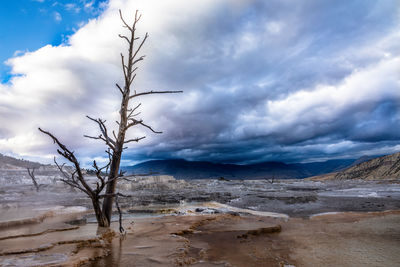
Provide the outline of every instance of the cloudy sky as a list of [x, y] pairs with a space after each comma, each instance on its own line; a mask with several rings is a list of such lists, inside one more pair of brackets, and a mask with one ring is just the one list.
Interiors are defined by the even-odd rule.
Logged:
[[157, 135], [140, 128], [130, 130], [129, 137], [147, 135], [140, 144], [132, 144], [125, 153], [123, 165], [151, 159], [179, 158], [237, 163], [247, 163], [274, 160], [289, 162], [307, 162], [338, 158], [357, 158], [364, 155], [388, 154], [400, 151], [400, 4], [398, 0], [310, 0], [302, 1], [280, 0], [164, 0], [113, 0], [107, 1], [5, 0], [0, 2], [0, 56], [1, 62], [0, 107], [0, 153], [48, 162], [55, 153], [55, 145], [36, 129], [39, 126], [52, 132], [72, 148], [84, 163], [104, 157], [104, 145], [95, 141], [83, 138], [83, 134], [96, 135], [97, 127], [86, 119], [85, 115], [107, 119], [109, 129], [115, 127], [120, 94], [113, 84], [122, 81], [119, 53], [126, 51], [125, 43], [117, 35], [124, 32], [117, 11], [122, 9], [127, 21], [132, 21], [135, 10], [139, 9], [143, 16], [137, 29], [141, 35], [148, 31], [150, 36], [143, 50], [147, 60], [142, 62], [134, 86], [136, 90], [184, 90], [183, 94], [146, 96], [142, 98], [141, 118], [164, 134]]

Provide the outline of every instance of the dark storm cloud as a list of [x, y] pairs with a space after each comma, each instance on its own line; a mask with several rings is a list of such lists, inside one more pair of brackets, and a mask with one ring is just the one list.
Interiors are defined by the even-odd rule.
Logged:
[[[10, 87], [0, 87], [0, 92], [23, 92], [22, 88], [32, 88], [31, 103], [36, 109], [32, 121], [43, 121], [44, 112], [49, 116], [46, 122], [53, 130], [68, 124], [72, 136], [65, 141], [72, 143], [88, 161], [92, 157], [102, 155], [104, 148], [78, 138], [86, 131], [95, 132], [95, 127], [84, 120], [84, 115], [102, 116], [112, 123], [117, 115], [118, 96], [112, 88], [114, 81], [120, 81], [118, 53], [124, 48], [114, 35], [122, 29], [116, 15], [118, 8], [129, 10], [139, 8], [144, 14], [142, 28], [150, 32], [150, 38], [144, 51], [147, 57], [136, 79], [135, 89], [184, 90], [184, 94], [143, 98], [142, 118], [156, 129], [163, 130], [163, 135], [153, 135], [141, 129], [135, 129], [130, 136], [148, 135], [145, 140], [125, 152], [125, 162], [152, 159], [175, 158], [243, 163], [270, 160], [278, 160], [290, 162], [361, 156], [365, 154], [382, 154], [400, 151], [400, 76], [400, 60], [399, 7], [396, 1], [263, 1], [259, 0], [227, 1], [180, 1], [170, 0], [162, 2], [113, 0], [103, 15], [96, 21], [91, 22], [70, 38], [69, 46], [44, 49], [14, 60], [13, 66], [16, 73], [27, 73], [26, 77], [21, 77]], [[9, 131], [0, 130], [2, 134], [15, 135], [15, 139], [0, 139], [0, 148], [8, 149], [19, 142], [36, 139], [35, 151], [51, 151], [42, 139], [19, 134], [27, 129], [16, 125]], [[16, 93], [0, 103], [3, 107], [22, 97]], [[38, 73], [48, 78], [46, 84], [51, 90], [37, 82]], [[5, 113], [22, 114], [27, 110], [14, 106], [16, 111]], [[65, 119], [54, 120], [54, 111]], [[69, 84], [60, 84], [59, 80], [67, 80]], [[36, 65], [45, 58], [46, 64]]]
[[[231, 162], [241, 162], [263, 160], [303, 160], [309, 157], [338, 157], [349, 152], [349, 156], [357, 156], [356, 152], [380, 147], [387, 141], [395, 141], [400, 139], [399, 105], [398, 78], [388, 83], [378, 81], [375, 88], [369, 89], [378, 92], [376, 99], [369, 99], [361, 84], [354, 82], [349, 85], [342, 85], [359, 71], [369, 68], [373, 70], [378, 63], [387, 59], [384, 54], [389, 53], [389, 59], [398, 57], [398, 37], [389, 38], [399, 26], [398, 13], [395, 2], [355, 1], [310, 1], [296, 3], [283, 1], [254, 1], [239, 11], [224, 6], [189, 24], [182, 25], [169, 32], [177, 41], [177, 53], [154, 55], [154, 79], [184, 90], [186, 94], [196, 94], [187, 102], [167, 116], [171, 123], [161, 140], [166, 145], [163, 149], [154, 146], [146, 148], [147, 154], [142, 156], [158, 158], [173, 157]], [[289, 103], [295, 105], [302, 105], [306, 102], [315, 102], [306, 109], [292, 114], [293, 118], [287, 123], [279, 118], [280, 114], [270, 114], [266, 109], [266, 102], [283, 100], [301, 90], [313, 92], [319, 90], [319, 86], [332, 86], [325, 94], [311, 93]], [[334, 105], [343, 105], [343, 107], [330, 109], [329, 97], [342, 86]], [[316, 144], [311, 148], [301, 144], [307, 141]], [[375, 73], [390, 76], [398, 62], [391, 67], [391, 73]], [[370, 79], [377, 78], [366, 75], [364, 81], [367, 85]], [[337, 149], [328, 150], [323, 147], [336, 145]], [[354, 94], [348, 98], [345, 91], [350, 91]], [[274, 127], [267, 125], [272, 121], [278, 126]], [[356, 99], [358, 89], [361, 99]], [[242, 120], [248, 115], [253, 118]], [[326, 140], [318, 146], [321, 139]], [[321, 97], [326, 99], [308, 99]]]

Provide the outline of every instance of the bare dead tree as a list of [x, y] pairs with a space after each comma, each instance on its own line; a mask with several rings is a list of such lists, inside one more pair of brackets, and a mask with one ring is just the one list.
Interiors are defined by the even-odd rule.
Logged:
[[[121, 102], [119, 112], [120, 117], [116, 122], [118, 126], [118, 131], [109, 131], [106, 125], [106, 121], [100, 118], [96, 119], [89, 116], [87, 118], [97, 124], [101, 133], [97, 136], [91, 136], [85, 135], [85, 137], [103, 141], [108, 148], [106, 152], [108, 156], [109, 161], [104, 167], [99, 167], [94, 160], [93, 165], [96, 174], [97, 182], [93, 187], [86, 181], [79, 163], [72, 150], [71, 151], [52, 134], [39, 128], [41, 132], [49, 136], [58, 146], [57, 152], [74, 166], [75, 171], [69, 175], [63, 169], [63, 165], [56, 164], [65, 177], [61, 180], [67, 184], [82, 191], [89, 196], [92, 202], [96, 217], [99, 226], [106, 227], [110, 226], [114, 198], [118, 202], [118, 196], [127, 197], [115, 191], [118, 180], [124, 175], [120, 170], [120, 164], [122, 153], [128, 143], [138, 142], [146, 137], [141, 136], [130, 139], [126, 139], [126, 134], [129, 129], [135, 126], [140, 126], [146, 128], [154, 133], [160, 134], [161, 132], [155, 130], [138, 117], [141, 112], [137, 112], [141, 105], [139, 102], [130, 107], [130, 101], [146, 95], [157, 94], [181, 93], [183, 91], [148, 91], [140, 92], [131, 89], [138, 68], [136, 65], [146, 57], [143, 55], [139, 56], [140, 51], [148, 37], [147, 32], [140, 42], [141, 38], [136, 36], [136, 26], [142, 16], [136, 11], [133, 23], [130, 26], [124, 19], [120, 10], [119, 13], [124, 28], [128, 29], [129, 36], [121, 35], [118, 36], [128, 43], [128, 52], [127, 59], [121, 52], [121, 63], [124, 79], [124, 85], [121, 87], [117, 82], [116, 86], [121, 95]], [[117, 208], [121, 215], [119, 204], [117, 204]], [[120, 229], [124, 230], [120, 224]]]
[[32, 180], [33, 184], [35, 187], [37, 192], [39, 191], [40, 185], [37, 183], [36, 178], [34, 174], [35, 169], [34, 167], [31, 171], [30, 168], [27, 168], [28, 173]]
[[274, 183], [275, 179], [275, 174], [273, 174], [271, 178], [267, 179], [268, 182], [272, 184]]

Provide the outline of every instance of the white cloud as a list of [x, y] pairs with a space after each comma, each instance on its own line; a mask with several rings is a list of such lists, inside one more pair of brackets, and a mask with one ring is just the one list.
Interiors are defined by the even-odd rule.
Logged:
[[62, 19], [62, 17], [60, 13], [59, 12], [55, 12], [53, 13], [54, 19], [56, 22], [60, 22]]
[[[108, 118], [113, 118], [117, 109], [119, 96], [114, 84], [121, 80], [119, 52], [125, 50], [125, 43], [116, 35], [123, 31], [117, 10], [121, 8], [124, 12], [126, 19], [131, 22], [134, 9], [143, 6], [142, 11], [149, 10], [151, 5], [144, 1], [137, 6], [128, 1], [111, 1], [111, 7], [97, 19], [93, 19], [71, 37], [69, 45], [62, 45], [55, 47], [48, 45], [38, 50], [11, 59], [7, 62], [12, 68], [12, 73], [20, 75], [11, 78], [11, 85], [1, 85], [0, 114], [2, 120], [7, 127], [7, 134], [0, 136], [0, 151], [34, 156], [48, 152], [54, 149], [50, 141], [36, 130], [38, 126], [51, 130], [73, 147], [84, 147], [86, 143], [99, 153], [104, 148], [96, 148], [97, 143], [89, 142], [81, 137], [87, 130], [97, 130], [85, 117], [86, 114]], [[172, 14], [163, 15], [163, 10], [145, 14], [139, 27], [140, 31], [156, 29], [162, 33], [162, 26], [166, 20], [176, 20]], [[56, 21], [61, 19], [60, 13], [54, 13]], [[145, 76], [143, 70], [139, 75]], [[200, 1], [198, 5], [205, 6]]]
[[[352, 118], [347, 116], [352, 116], [353, 123], [357, 124], [357, 115], [352, 113], [359, 112], [368, 114], [380, 103], [386, 101], [400, 99], [400, 77], [397, 72], [400, 68], [400, 56], [395, 58], [384, 59], [375, 65], [355, 71], [336, 86], [319, 84], [312, 88], [305, 90], [296, 91], [281, 99], [269, 100], [265, 101], [265, 109], [258, 112], [251, 112], [246, 114], [242, 114], [237, 124], [238, 126], [236, 132], [244, 137], [249, 133], [265, 134], [284, 133], [285, 138], [296, 140], [312, 138], [315, 133], [311, 131], [322, 125], [332, 125], [342, 120], [347, 120]], [[328, 126], [325, 131], [331, 131]]]
[[77, 4], [72, 3], [68, 3], [64, 5], [65, 9], [68, 11], [72, 11], [76, 13], [79, 13], [81, 9], [81, 8], [76, 5]]
[[304, 120], [328, 121], [338, 117], [347, 109], [362, 104], [378, 102], [387, 99], [396, 99], [400, 98], [399, 82], [398, 70], [400, 69], [400, 57], [382, 61], [376, 65], [369, 68], [360, 70], [353, 73], [337, 86], [319, 85], [314, 90], [301, 90], [289, 95], [285, 99], [268, 101], [266, 106], [267, 114], [277, 120], [272, 124], [283, 125], [287, 124], [291, 125]]
[[283, 26], [280, 22], [274, 21], [267, 23], [266, 27], [268, 31], [272, 34], [276, 34], [280, 33], [283, 27]]

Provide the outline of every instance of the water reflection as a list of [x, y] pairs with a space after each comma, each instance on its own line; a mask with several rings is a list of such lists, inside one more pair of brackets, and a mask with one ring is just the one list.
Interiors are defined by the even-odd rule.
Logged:
[[[100, 258], [94, 260], [87, 264], [82, 266], [91, 267], [107, 267], [114, 266], [112, 267], [122, 266], [121, 263], [123, 247], [124, 241], [126, 240], [126, 236], [121, 234], [119, 238], [115, 238], [112, 242], [106, 245], [106, 249], [109, 250], [109, 254], [105, 257]], [[98, 234], [103, 234], [108, 230], [101, 227], [99, 227], [98, 232]], [[127, 265], [128, 266], [132, 266], [134, 265], [133, 261], [131, 264]]]

